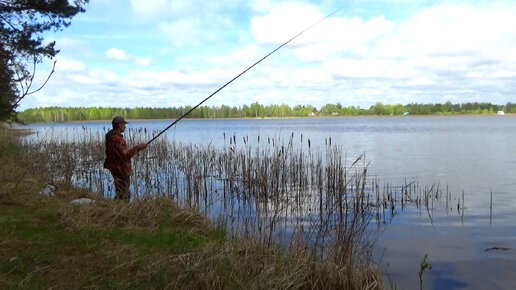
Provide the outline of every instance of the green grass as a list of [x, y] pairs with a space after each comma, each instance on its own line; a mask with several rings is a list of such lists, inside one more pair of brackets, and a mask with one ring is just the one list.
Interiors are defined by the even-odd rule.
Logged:
[[[143, 228], [105, 228], [84, 224], [77, 228], [69, 228], [60, 218], [63, 214], [62, 210], [54, 204], [56, 198], [48, 198], [41, 201], [24, 205], [0, 205], [0, 237], [1, 242], [0, 259], [0, 286], [8, 288], [47, 288], [56, 286], [68, 288], [97, 286], [113, 288], [140, 287], [149, 283], [153, 287], [160, 288], [179, 274], [171, 268], [156, 268], [156, 262], [161, 263], [159, 259], [168, 258], [187, 253], [194, 253], [213, 244], [223, 245], [225, 239], [220, 230], [213, 229], [204, 234], [194, 232], [190, 227], [176, 226], [160, 226], [150, 232]], [[80, 215], [80, 210], [72, 209], [73, 214]]]
[[[0, 286], [8, 288], [26, 287], [31, 288], [47, 288], [56, 286], [68, 288], [97, 286], [113, 288], [140, 287], [149, 283], [153, 287], [160, 288], [173, 277], [179, 274], [171, 268], [156, 268], [156, 262], [161, 263], [159, 259], [168, 258], [187, 253], [194, 253], [212, 244], [220, 245], [225, 243], [225, 237], [220, 229], [213, 229], [203, 233], [196, 233], [191, 227], [182, 225], [170, 226], [170, 220], [150, 231], [143, 227], [120, 228], [107, 225], [101, 226], [94, 222], [74, 227], [62, 219], [73, 217], [78, 218], [90, 209], [69, 209], [64, 202], [58, 202], [57, 198], [40, 198], [36, 196], [36, 202], [27, 200], [27, 204], [13, 205], [0, 204], [0, 238], [2, 246], [0, 252]], [[16, 192], [17, 197], [24, 196], [24, 192]]]

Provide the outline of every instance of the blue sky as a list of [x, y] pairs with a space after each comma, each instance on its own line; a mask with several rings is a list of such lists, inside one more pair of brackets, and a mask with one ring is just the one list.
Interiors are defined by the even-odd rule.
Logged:
[[[56, 40], [60, 52], [56, 59], [56, 71], [42, 91], [26, 97], [20, 104], [20, 109], [49, 106], [160, 107], [195, 105], [246, 68], [288, 39], [321, 18], [339, 8], [339, 12], [301, 36], [291, 44], [283, 48], [216, 95], [205, 104], [239, 106], [257, 101], [263, 104], [313, 105], [319, 107], [328, 103], [367, 107], [379, 101], [386, 104], [429, 103], [459, 103], [481, 101], [503, 104], [516, 101], [516, 3], [512, 1], [418, 1], [410, 0], [346, 1], [325, 0], [321, 1], [222, 0], [216, 1], [186, 0], [90, 0], [85, 12], [72, 20], [72, 25], [61, 32], [45, 34], [45, 39]], [[43, 82], [51, 66], [49, 60], [38, 67], [36, 82]]]

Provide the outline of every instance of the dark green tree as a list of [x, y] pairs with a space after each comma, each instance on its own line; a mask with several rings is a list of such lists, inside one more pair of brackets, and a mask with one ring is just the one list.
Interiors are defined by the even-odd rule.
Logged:
[[9, 109], [14, 100], [16, 100], [18, 93], [16, 85], [12, 75], [9, 70], [9, 65], [7, 59], [3, 57], [9, 53], [2, 48], [4, 47], [0, 47], [0, 110], [5, 111], [5, 113], [0, 113], [1, 115], [6, 116], [3, 118], [0, 116], [0, 121], [8, 118], [10, 119], [12, 114], [14, 113], [14, 109]]
[[35, 89], [33, 82], [36, 71], [36, 66], [46, 58], [52, 59], [59, 51], [55, 46], [55, 42], [45, 43], [42, 34], [47, 31], [59, 31], [69, 26], [73, 17], [79, 13], [84, 12], [84, 5], [90, 1], [88, 0], [0, 0], [0, 88], [0, 120], [10, 119], [14, 117], [19, 103], [24, 97], [40, 90], [46, 83], [54, 71], [54, 69], [49, 73], [46, 81]]

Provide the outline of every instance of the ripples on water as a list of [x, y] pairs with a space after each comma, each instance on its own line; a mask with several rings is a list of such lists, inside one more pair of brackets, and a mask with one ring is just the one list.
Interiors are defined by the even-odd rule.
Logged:
[[[308, 150], [308, 139], [312, 148], [325, 148], [331, 138], [332, 145], [338, 146], [346, 160], [353, 160], [364, 153], [369, 162], [368, 174], [384, 192], [387, 185], [395, 192], [400, 192], [405, 184], [417, 184], [416, 196], [433, 186], [439, 185], [442, 198], [436, 199], [428, 212], [425, 207], [411, 207], [397, 211], [393, 220], [386, 219], [387, 226], [377, 243], [375, 253], [399, 287], [410, 289], [418, 285], [417, 268], [422, 257], [427, 253], [433, 266], [425, 282], [434, 287], [458, 287], [463, 284], [470, 288], [481, 289], [488, 286], [510, 289], [516, 282], [514, 275], [506, 275], [496, 265], [516, 266], [513, 250], [506, 252], [484, 251], [497, 246], [516, 250], [516, 242], [511, 233], [516, 224], [513, 214], [516, 208], [516, 183], [514, 177], [516, 170], [516, 118], [508, 116], [498, 117], [421, 117], [305, 119], [253, 120], [184, 120], [166, 134], [168, 140], [192, 144], [208, 145], [212, 148], [222, 148], [227, 145], [229, 137], [234, 135], [238, 146], [244, 146], [244, 138], [248, 140], [247, 146], [259, 146], [258, 135], [263, 145], [266, 137], [287, 143], [293, 133], [297, 150]], [[53, 138], [57, 137], [72, 140], [78, 138], [98, 138], [100, 147], [110, 123], [75, 123], [77, 124], [31, 125], [39, 132], [35, 139]], [[162, 121], [136, 121], [130, 123], [128, 135], [142, 134], [144, 127], [149, 133], [165, 128], [169, 123]], [[481, 276], [472, 265], [476, 263], [486, 266]], [[456, 209], [462, 198], [462, 191], [465, 196], [464, 209]], [[107, 181], [103, 186], [103, 191], [109, 185]], [[491, 191], [493, 196], [491, 212]]]

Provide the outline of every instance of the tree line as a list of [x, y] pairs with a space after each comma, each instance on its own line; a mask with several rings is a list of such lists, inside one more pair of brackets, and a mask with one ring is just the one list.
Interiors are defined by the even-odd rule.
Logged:
[[[516, 113], [516, 103], [508, 103], [504, 105], [496, 105], [489, 103], [476, 103], [453, 104], [449, 102], [442, 104], [420, 104], [414, 103], [405, 105], [399, 104], [392, 105], [377, 103], [367, 108], [363, 108], [352, 106], [345, 107], [340, 104], [327, 104], [318, 109], [310, 105], [298, 105], [291, 107], [285, 104], [277, 105], [263, 105], [256, 102], [250, 105], [236, 106], [231, 107], [226, 105], [217, 106], [202, 106], [194, 110], [186, 118], [271, 118], [294, 117], [358, 116], [368, 116], [375, 115], [379, 116], [408, 114], [413, 115], [456, 114], [495, 114], [499, 111], [506, 113]], [[127, 119], [177, 119], [192, 108], [188, 106], [182, 107], [155, 108], [145, 107], [128, 108], [92, 107], [53, 107], [28, 109], [19, 113], [19, 119], [25, 123], [48, 122], [92, 121], [99, 120], [109, 120], [118, 115], [123, 116]]]

